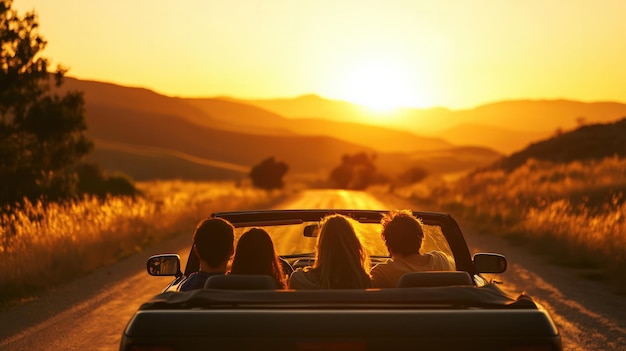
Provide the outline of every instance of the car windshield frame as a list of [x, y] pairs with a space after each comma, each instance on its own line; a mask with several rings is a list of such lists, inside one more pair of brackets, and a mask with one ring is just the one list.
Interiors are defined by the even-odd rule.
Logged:
[[[284, 226], [296, 226], [300, 227], [297, 231], [302, 240], [308, 240], [307, 247], [311, 249], [298, 252], [285, 252], [277, 246], [278, 255], [283, 256], [313, 256], [316, 238], [303, 236], [302, 228], [308, 224], [319, 222], [323, 217], [333, 214], [341, 214], [350, 217], [361, 224], [379, 226], [382, 218], [389, 210], [322, 209], [308, 209], [302, 210], [284, 209], [282, 210], [264, 210], [217, 212], [211, 214], [211, 218], [222, 218], [229, 221], [236, 229], [236, 239], [245, 230], [251, 227], [259, 227], [267, 229], [272, 237], [279, 236], [274, 229]], [[440, 228], [447, 246], [443, 251], [452, 255], [457, 270], [464, 270], [471, 274], [476, 274], [467, 246], [457, 222], [447, 213], [413, 211], [414, 215], [422, 220], [425, 227], [434, 226]], [[377, 251], [368, 253], [373, 257], [388, 257], [379, 233], [370, 234], [368, 240], [380, 240]], [[186, 276], [198, 269], [198, 261], [194, 254], [190, 252], [185, 271]], [[424, 252], [430, 251], [427, 238], [424, 247]]]

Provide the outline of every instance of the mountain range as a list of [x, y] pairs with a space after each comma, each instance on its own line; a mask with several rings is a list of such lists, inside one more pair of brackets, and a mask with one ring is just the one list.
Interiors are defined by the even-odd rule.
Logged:
[[[292, 99], [246, 100], [227, 98], [186, 98], [165, 96], [146, 89], [66, 77], [62, 90], [82, 91], [84, 95], [88, 128], [87, 133], [95, 142], [95, 149], [88, 160], [99, 164], [108, 171], [125, 173], [137, 180], [158, 179], [242, 179], [252, 166], [271, 156], [289, 165], [288, 179], [325, 179], [332, 169], [340, 164], [343, 155], [364, 152], [376, 155], [376, 164], [381, 173], [392, 177], [413, 166], [422, 166], [432, 174], [461, 173], [492, 163], [512, 151], [511, 141], [515, 139], [518, 146], [526, 145], [554, 132], [551, 126], [515, 128], [516, 122], [524, 114], [518, 111], [526, 106], [546, 105], [540, 112], [555, 111], [556, 121], [551, 120], [549, 124], [567, 128], [581, 122], [581, 116], [609, 119], [616, 113], [626, 115], [626, 105], [606, 103], [598, 105], [564, 101], [522, 102], [506, 102], [466, 111], [451, 111], [443, 108], [422, 110], [402, 109], [384, 119], [348, 102], [327, 99], [311, 95]], [[445, 129], [436, 132], [434, 123], [429, 130], [423, 120], [435, 117]], [[496, 116], [510, 116], [511, 124], [504, 123]], [[526, 121], [541, 119], [527, 113]], [[577, 104], [587, 108], [575, 113]], [[571, 117], [563, 112], [569, 108]], [[507, 111], [507, 106], [515, 111]]]
[[598, 123], [610, 123], [626, 116], [626, 104], [615, 102], [585, 102], [566, 100], [520, 100], [502, 101], [462, 110], [450, 110], [446, 108], [413, 109], [403, 108], [383, 113], [378, 113], [341, 101], [334, 102], [315, 95], [307, 95], [292, 99], [234, 100], [254, 105], [290, 118], [307, 118], [312, 117], [350, 122], [364, 122], [413, 133], [426, 137], [440, 138], [456, 145], [470, 145], [487, 147], [508, 154], [521, 150], [532, 142], [543, 139], [564, 131], [571, 130], [585, 124]]

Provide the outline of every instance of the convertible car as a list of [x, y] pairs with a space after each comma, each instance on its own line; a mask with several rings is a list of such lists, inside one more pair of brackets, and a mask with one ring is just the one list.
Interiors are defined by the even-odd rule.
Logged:
[[[444, 272], [411, 272], [402, 277], [395, 288], [369, 289], [275, 290], [272, 278], [264, 276], [228, 275], [207, 281], [204, 289], [181, 292], [177, 289], [190, 274], [198, 270], [199, 262], [191, 249], [183, 271], [178, 254], [161, 254], [150, 257], [147, 263], [148, 274], [156, 276], [172, 276], [172, 280], [159, 295], [143, 304], [130, 320], [123, 333], [120, 350], [127, 351], [204, 350], [339, 350], [346, 351], [369, 350], [464, 350], [553, 351], [562, 350], [560, 334], [546, 310], [528, 295], [509, 296], [482, 274], [503, 273], [508, 265], [504, 256], [493, 253], [479, 253], [471, 255], [459, 226], [448, 213], [413, 212], [424, 223], [425, 233], [422, 251], [438, 250], [447, 254], [454, 263], [457, 270]], [[223, 212], [211, 214], [229, 221], [236, 227], [236, 238], [253, 226], [264, 228], [271, 234], [287, 274], [298, 268], [313, 265], [318, 223], [325, 215], [339, 213], [356, 219], [358, 233], [374, 265], [390, 259], [380, 236], [380, 222], [386, 210], [317, 210], [278, 210]]]

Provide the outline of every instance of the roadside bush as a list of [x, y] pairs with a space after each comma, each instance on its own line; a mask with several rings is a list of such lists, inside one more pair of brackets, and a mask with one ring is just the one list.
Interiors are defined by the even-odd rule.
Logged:
[[403, 186], [412, 184], [417, 183], [425, 179], [429, 175], [428, 171], [424, 168], [419, 166], [412, 166], [400, 174], [397, 178], [397, 185]]
[[268, 190], [277, 189], [281, 189], [284, 185], [283, 178], [288, 171], [289, 168], [286, 163], [276, 161], [274, 157], [267, 158], [251, 169], [250, 176], [253, 185], [257, 188]]
[[365, 190], [368, 186], [388, 182], [388, 178], [378, 172], [374, 163], [376, 157], [375, 153], [370, 155], [364, 152], [351, 155], [347, 154], [342, 156], [341, 164], [332, 170], [329, 178], [329, 182], [332, 186], [343, 189], [360, 190]]
[[99, 166], [91, 164], [82, 164], [77, 167], [78, 182], [77, 187], [77, 192], [81, 195], [94, 195], [104, 199], [107, 195], [120, 196], [134, 196], [139, 193], [131, 179], [123, 175], [106, 175]]

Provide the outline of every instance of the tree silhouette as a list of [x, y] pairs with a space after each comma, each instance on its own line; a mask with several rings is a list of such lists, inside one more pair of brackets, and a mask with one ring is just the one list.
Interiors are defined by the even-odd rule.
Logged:
[[420, 166], [411, 166], [400, 174], [397, 176], [398, 185], [407, 185], [411, 184], [418, 183], [427, 177], [429, 173], [426, 169]]
[[134, 196], [140, 193], [135, 187], [132, 181], [123, 175], [107, 175], [98, 165], [85, 163], [81, 163], [77, 168], [78, 180], [76, 190], [79, 195], [86, 194], [96, 195], [102, 199], [108, 195]]
[[38, 33], [38, 16], [33, 12], [28, 12], [21, 18], [12, 7], [12, 0], [0, 0], [0, 164], [0, 204], [13, 204], [25, 198], [32, 200], [43, 196], [50, 200], [62, 199], [74, 195], [77, 178], [74, 166], [94, 147], [84, 134], [87, 127], [84, 114], [84, 100], [81, 92], [69, 92], [62, 96], [54, 93], [54, 87], [62, 86], [65, 70], [59, 66], [54, 74], [48, 72], [49, 61], [40, 55], [47, 43]]
[[277, 162], [274, 157], [267, 158], [251, 169], [250, 176], [253, 186], [263, 189], [269, 190], [282, 188], [284, 186], [283, 179], [284, 175], [288, 172], [288, 167], [286, 163], [282, 162]]
[[342, 156], [342, 163], [331, 171], [329, 182], [339, 188], [348, 189], [361, 190], [376, 182], [380, 177], [377, 172], [374, 162], [376, 156], [375, 154], [369, 155], [363, 152], [352, 155], [347, 154]]

